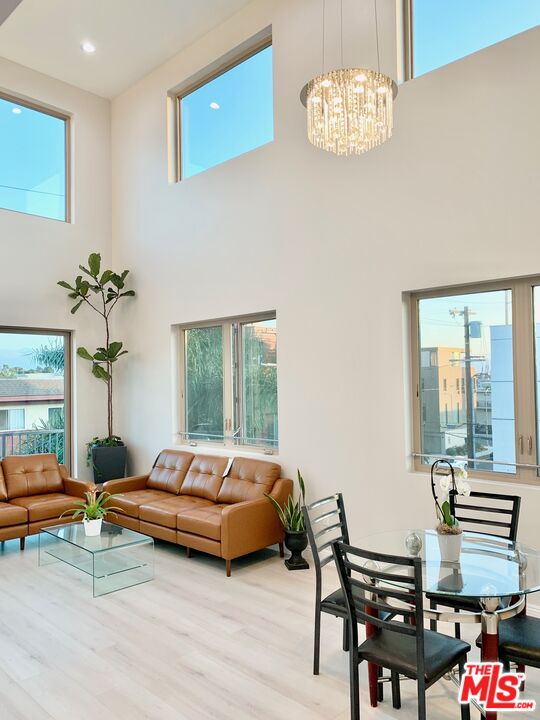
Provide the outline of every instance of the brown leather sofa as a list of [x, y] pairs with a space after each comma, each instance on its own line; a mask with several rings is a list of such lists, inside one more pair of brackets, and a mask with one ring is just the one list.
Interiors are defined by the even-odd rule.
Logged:
[[73, 508], [75, 503], [84, 496], [85, 491], [94, 488], [93, 484], [69, 478], [67, 470], [64, 466], [59, 464], [55, 454], [40, 454], [25, 456], [5, 456], [0, 464], [0, 541], [19, 538], [23, 550], [25, 537], [39, 532], [42, 527], [73, 521], [70, 515], [59, 518], [62, 513]]
[[227, 576], [231, 574], [231, 560], [273, 544], [278, 544], [283, 555], [283, 530], [274, 508], [264, 496], [265, 491], [270, 494], [282, 505], [293, 491], [292, 480], [280, 478], [281, 470], [279, 464], [250, 459], [203, 455], [174, 450], [164, 450], [160, 454], [149, 474], [105, 482], [104, 489], [111, 493], [122, 493], [110, 502], [125, 511], [116, 515], [114, 522], [148, 535], [185, 546], [188, 550], [196, 549], [225, 559]]

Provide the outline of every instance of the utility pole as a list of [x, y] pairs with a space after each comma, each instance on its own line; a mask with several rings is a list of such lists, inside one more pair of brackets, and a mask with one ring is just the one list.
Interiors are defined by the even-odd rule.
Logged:
[[466, 422], [467, 426], [466, 443], [467, 456], [469, 460], [469, 467], [474, 468], [473, 461], [475, 456], [474, 437], [473, 388], [471, 363], [472, 361], [470, 347], [470, 316], [474, 312], [469, 310], [469, 306], [465, 306], [463, 310], [454, 309], [449, 311], [452, 317], [462, 316], [464, 321], [464, 353], [465, 375], [466, 403]]

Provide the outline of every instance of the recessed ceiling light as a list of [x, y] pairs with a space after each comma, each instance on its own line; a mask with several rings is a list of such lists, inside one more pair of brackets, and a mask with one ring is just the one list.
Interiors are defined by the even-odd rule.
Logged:
[[13, 107], [12, 109], [12, 113], [17, 115], [21, 114], [22, 110], [21, 109], [17, 107]]
[[96, 50], [96, 46], [90, 41], [85, 41], [81, 44], [81, 48], [84, 53], [89, 54], [93, 54]]
[[210, 108], [214, 109], [215, 110], [220, 109], [220, 105], [216, 102], [214, 101], [210, 103]]

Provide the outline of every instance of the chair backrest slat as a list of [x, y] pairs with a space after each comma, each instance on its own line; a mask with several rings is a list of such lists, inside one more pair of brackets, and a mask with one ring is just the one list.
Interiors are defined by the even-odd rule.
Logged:
[[[450, 501], [451, 511], [461, 525], [473, 526], [465, 529], [483, 532], [483, 528], [498, 528], [500, 532], [488, 532], [486, 529], [485, 534], [503, 538], [514, 542], [517, 538], [521, 499], [519, 496], [473, 491], [466, 497], [450, 494]], [[510, 515], [510, 523], [506, 518], [498, 520], [497, 515]]]

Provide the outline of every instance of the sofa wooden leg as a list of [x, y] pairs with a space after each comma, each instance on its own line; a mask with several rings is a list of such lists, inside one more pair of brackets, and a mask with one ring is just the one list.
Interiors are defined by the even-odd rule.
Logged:
[[229, 577], [231, 576], [231, 561], [230, 559], [226, 559], [226, 576]]
[[24, 550], [25, 548], [25, 537], [21, 537], [20, 540], [20, 550]]
[[192, 554], [192, 552], [191, 548], [187, 547], [185, 548], [186, 552], [186, 556], [187, 558], [191, 558]]
[[284, 556], [284, 545], [283, 541], [281, 542], [279, 542], [279, 552], [280, 558], [283, 558]]

